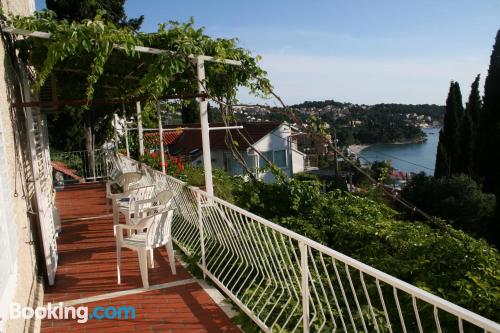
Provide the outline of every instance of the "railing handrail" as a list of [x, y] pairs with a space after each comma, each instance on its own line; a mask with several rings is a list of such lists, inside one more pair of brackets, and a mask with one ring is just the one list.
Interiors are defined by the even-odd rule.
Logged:
[[[216, 196], [212, 196], [200, 189], [169, 175], [165, 175], [159, 171], [151, 168], [143, 163], [141, 165], [149, 170], [162, 175], [171, 181], [183, 186], [194, 192], [197, 198], [205, 197], [207, 202], [214, 202], [226, 207], [248, 218], [274, 230], [300, 243], [306, 244], [309, 247], [349, 265], [374, 278], [399, 289], [415, 297], [468, 322], [480, 327], [488, 332], [500, 332], [500, 325], [493, 321], [477, 314], [460, 306], [410, 284], [350, 257], [304, 236], [239, 207]], [[140, 163], [122, 155], [120, 157], [130, 160], [133, 163]]]
[[[90, 151], [86, 150], [82, 150], [66, 151], [64, 151], [52, 150], [51, 149], [50, 154], [56, 153], [57, 154], [62, 154], [79, 153], [86, 153]], [[93, 149], [93, 152], [104, 151], [108, 151], [108, 149], [103, 148], [99, 148], [97, 149]]]

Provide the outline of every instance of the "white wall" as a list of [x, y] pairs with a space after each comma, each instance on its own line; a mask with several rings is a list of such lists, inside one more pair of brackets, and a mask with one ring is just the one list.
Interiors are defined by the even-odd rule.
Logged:
[[[14, 133], [19, 133], [19, 129], [12, 120], [10, 114], [10, 104], [13, 100], [13, 87], [18, 85], [4, 44], [0, 40], [0, 104], [0, 131], [2, 132], [0, 140], [0, 182], [1, 186], [0, 201], [0, 254], [0, 313], [0, 332], [13, 332], [34, 331], [34, 323], [22, 320], [8, 320], [6, 315], [11, 302], [17, 302], [24, 306], [35, 306], [39, 304], [43, 291], [43, 287], [37, 278], [36, 257], [31, 230], [32, 222], [28, 216], [27, 201], [30, 197], [29, 190], [25, 198], [23, 192], [24, 174], [20, 173], [24, 166], [18, 149], [22, 146], [15, 139]], [[27, 15], [32, 13], [35, 7], [34, 0], [1, 0], [2, 7], [4, 14]]]

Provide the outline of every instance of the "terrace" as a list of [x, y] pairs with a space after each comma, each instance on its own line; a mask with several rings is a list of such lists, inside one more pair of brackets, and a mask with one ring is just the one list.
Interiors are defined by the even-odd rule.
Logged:
[[[105, 152], [106, 167], [96, 174], [95, 165], [91, 169], [91, 178], [111, 178], [118, 174], [136, 172], [141, 174], [140, 186], [154, 186], [155, 192], [170, 191], [173, 195], [171, 207], [173, 211], [172, 237], [178, 248], [177, 255], [182, 253], [202, 271], [204, 279], [210, 282], [265, 332], [320, 332], [324, 331], [427, 332], [500, 332], [500, 325], [294, 232], [214, 196], [212, 183], [209, 135], [210, 128], [208, 123], [204, 61], [240, 66], [242, 62], [215, 57], [186, 55], [187, 61], [194, 61], [197, 69], [196, 81], [200, 90], [193, 97], [199, 97], [206, 191], [192, 187], [162, 171], [158, 171], [116, 152]], [[142, 288], [137, 257], [133, 251], [122, 251], [122, 284], [117, 285], [115, 241], [112, 218], [107, 214], [104, 187], [99, 183], [73, 185], [57, 193], [55, 205], [60, 211], [61, 229], [57, 236], [52, 195], [52, 178], [45, 120], [39, 109], [44, 104], [28, 101], [15, 106], [24, 109], [27, 118], [26, 127], [30, 137], [31, 157], [48, 286], [45, 296], [46, 302], [62, 302], [66, 305], [136, 305], [136, 320], [92, 320], [84, 324], [63, 320], [43, 321], [43, 331], [145, 331], [234, 332], [239, 330], [218, 305], [181, 264], [176, 258], [177, 275], [172, 275], [168, 266], [168, 256], [163, 249], [155, 253], [155, 268], [149, 269], [150, 287]], [[144, 155], [140, 103], [137, 97], [137, 125], [140, 155]], [[10, 32], [32, 37], [51, 39], [48, 33], [11, 29]], [[140, 46], [133, 50], [155, 55], [166, 51]], [[163, 159], [163, 131], [160, 119], [158, 126], [161, 154]], [[124, 103], [125, 99], [115, 100], [110, 103]], [[80, 100], [79, 104], [88, 104], [89, 100]], [[95, 158], [95, 150], [90, 155]]]
[[92, 309], [98, 306], [134, 306], [136, 310], [136, 318], [127, 320], [91, 320], [85, 323], [78, 323], [74, 320], [42, 320], [42, 332], [62, 332], [71, 331], [94, 332], [102, 330], [110, 332], [239, 332], [239, 330], [197, 281], [177, 260], [177, 275], [171, 275], [166, 250], [157, 250], [155, 254], [156, 267], [149, 270], [150, 289], [142, 289], [137, 255], [132, 251], [124, 251], [122, 257], [122, 282], [119, 286], [116, 282], [116, 265], [115, 242], [112, 226], [112, 217], [106, 212], [105, 195], [105, 187], [100, 183], [89, 183], [80, 185], [71, 185], [56, 194], [56, 203], [61, 213], [62, 227], [58, 241], [59, 261], [56, 283], [45, 290], [44, 302], [77, 306], [84, 305]]

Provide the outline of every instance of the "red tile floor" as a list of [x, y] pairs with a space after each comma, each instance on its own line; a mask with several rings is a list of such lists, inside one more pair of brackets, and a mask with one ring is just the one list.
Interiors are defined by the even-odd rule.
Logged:
[[[56, 194], [56, 204], [59, 209], [62, 221], [62, 229], [58, 239], [59, 259], [55, 285], [45, 289], [44, 303], [66, 302], [76, 307], [82, 304], [88, 306], [90, 312], [97, 306], [127, 305], [135, 307], [136, 318], [124, 320], [113, 319], [91, 320], [85, 323], [79, 323], [75, 320], [42, 320], [42, 332], [241, 332], [201, 287], [177, 261], [177, 275], [171, 275], [167, 254], [164, 248], [155, 250], [155, 268], [149, 268], [149, 282], [151, 286], [178, 281], [177, 285], [155, 290], [126, 292], [142, 287], [137, 256], [136, 252], [126, 249], [122, 249], [122, 285], [117, 285], [115, 246], [112, 218], [106, 215], [105, 188], [100, 184], [84, 184], [67, 187]], [[127, 295], [113, 294], [124, 290]], [[86, 300], [80, 299], [92, 297]]]

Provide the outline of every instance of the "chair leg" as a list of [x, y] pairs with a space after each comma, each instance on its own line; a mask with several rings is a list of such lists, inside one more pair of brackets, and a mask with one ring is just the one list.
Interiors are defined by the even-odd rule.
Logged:
[[144, 288], [149, 288], [148, 276], [147, 257], [147, 249], [138, 249], [138, 253], [139, 261], [141, 276]]
[[171, 239], [168, 243], [167, 241], [166, 247], [169, 259], [172, 275], [176, 275], [175, 259], [174, 255], [173, 244]]
[[117, 264], [117, 278], [118, 284], [121, 284], [121, 273], [120, 269], [121, 261], [121, 246], [117, 241], [116, 246]]
[[152, 268], [154, 268], [154, 249], [150, 249], [149, 252], [150, 266]]

